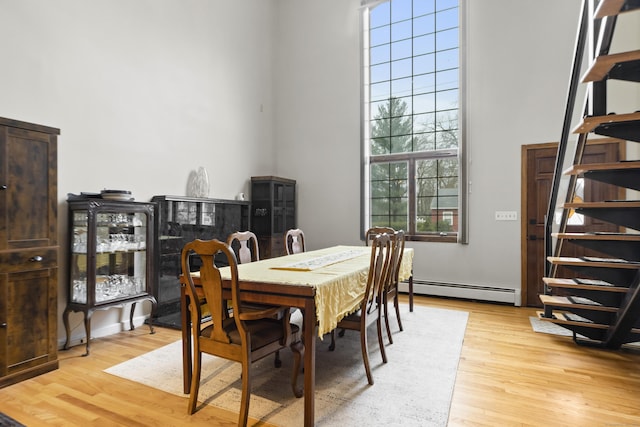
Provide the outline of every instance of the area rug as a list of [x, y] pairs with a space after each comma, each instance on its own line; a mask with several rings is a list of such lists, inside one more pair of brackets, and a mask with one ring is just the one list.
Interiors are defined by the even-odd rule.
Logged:
[[[336, 349], [332, 352], [328, 350], [330, 336], [317, 340], [316, 363], [315, 424], [319, 426], [348, 425], [361, 425], [364, 419], [368, 425], [446, 426], [468, 316], [467, 312], [417, 306], [412, 313], [406, 306], [402, 306], [401, 317], [405, 331], [399, 332], [394, 315], [391, 320], [394, 343], [385, 346], [389, 363], [383, 364], [378, 347], [375, 324], [369, 328], [369, 351], [374, 385], [370, 386], [367, 381], [363, 365], [358, 332], [346, 331], [345, 336], [336, 338]], [[290, 385], [292, 358], [290, 351], [282, 351], [281, 356], [283, 363], [280, 369], [273, 368], [273, 357], [266, 358], [253, 364], [250, 416], [283, 427], [303, 425], [304, 401], [293, 396]], [[184, 397], [186, 409], [188, 395], [182, 393], [182, 374], [181, 341], [176, 342], [109, 368], [105, 372]], [[238, 413], [241, 391], [240, 364], [204, 355], [199, 401]]]

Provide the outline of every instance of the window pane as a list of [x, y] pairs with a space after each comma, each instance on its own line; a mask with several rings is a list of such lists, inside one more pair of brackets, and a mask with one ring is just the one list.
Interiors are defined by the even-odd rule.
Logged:
[[390, 29], [390, 24], [385, 26], [373, 29], [370, 32], [370, 43], [372, 47], [383, 44], [387, 44], [391, 42]]
[[413, 73], [416, 74], [423, 74], [433, 72], [435, 71], [435, 54], [426, 54], [428, 55], [414, 56], [413, 61], [413, 68], [414, 66]]
[[390, 61], [390, 44], [383, 44], [378, 46], [371, 48], [370, 55], [370, 63], [373, 65], [379, 64]]
[[413, 0], [413, 12], [414, 16], [418, 16], [423, 15], [429, 13], [433, 13], [435, 10], [435, 0]]
[[409, 21], [404, 21], [392, 24], [391, 27], [391, 41], [397, 41], [405, 39], [410, 39], [412, 36], [412, 20], [407, 20]]
[[454, 89], [459, 87], [458, 85], [459, 73], [457, 68], [453, 69], [442, 71], [435, 73], [435, 78], [437, 82], [436, 90], [440, 91], [450, 89]]
[[435, 97], [436, 97], [435, 93], [429, 93], [425, 94], [417, 95], [414, 97], [413, 108], [413, 112], [416, 114], [422, 113], [431, 112], [435, 110]]
[[433, 73], [418, 75], [414, 77], [414, 82], [413, 89], [415, 94], [417, 94], [429, 92], [433, 92], [436, 88], [436, 76], [439, 74]]
[[421, 55], [433, 52], [435, 45], [435, 34], [431, 33], [433, 34], [429, 34], [417, 37], [414, 37], [413, 42], [413, 55]]
[[456, 28], [455, 28], [435, 33], [436, 41], [436, 50], [442, 50], [456, 48], [458, 47], [458, 29]]
[[390, 23], [390, 12], [391, 8], [390, 6], [390, 2], [386, 2], [378, 5], [371, 10], [370, 15], [370, 27], [373, 28], [379, 27], [386, 24]]
[[458, 92], [457, 88], [452, 90], [442, 91], [437, 92], [436, 99], [436, 109], [440, 111], [454, 109], [458, 107]]
[[450, 7], [446, 10], [444, 5], [441, 9], [440, 4], [437, 5], [436, 22], [436, 30], [440, 30], [452, 28], [458, 26], [458, 9], [455, 4], [451, 4], [446, 7]]
[[412, 94], [413, 84], [412, 77], [407, 78], [399, 79], [391, 81], [391, 92], [392, 96], [399, 98], [409, 96]]
[[392, 22], [396, 22], [409, 19], [412, 17], [412, 0], [395, 0], [391, 2], [391, 18]]
[[436, 53], [436, 69], [439, 71], [458, 67], [458, 49], [452, 49]]
[[382, 81], [386, 81], [390, 79], [390, 67], [389, 63], [379, 64], [381, 65], [370, 66], [370, 75], [371, 83], [381, 82]]
[[414, 37], [423, 35], [427, 34], [431, 34], [435, 32], [435, 14], [430, 14], [424, 16], [418, 17], [414, 19], [413, 28], [413, 33]]
[[391, 62], [392, 72], [392, 78], [395, 79], [406, 77], [410, 76], [412, 71], [411, 68], [412, 58]]
[[389, 99], [390, 95], [390, 86], [389, 82], [383, 82], [370, 85], [371, 91], [370, 95], [372, 101], [385, 101]]
[[371, 179], [370, 186], [371, 202], [370, 206], [371, 218], [370, 217], [371, 224], [380, 225], [384, 225], [406, 229], [408, 208], [407, 202], [408, 166], [406, 162], [391, 162], [393, 163], [372, 164], [370, 168], [370, 173]]
[[412, 39], [407, 39], [397, 42], [393, 42], [391, 46], [391, 54], [392, 60], [396, 60], [400, 59], [409, 58], [412, 56]]

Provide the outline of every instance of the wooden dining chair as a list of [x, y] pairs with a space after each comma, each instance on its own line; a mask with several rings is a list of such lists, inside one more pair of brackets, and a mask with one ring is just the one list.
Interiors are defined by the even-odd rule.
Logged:
[[[304, 349], [300, 339], [300, 329], [290, 322], [289, 307], [269, 307], [258, 310], [247, 309], [242, 300], [242, 295], [239, 289], [237, 262], [235, 254], [226, 243], [215, 240], [196, 240], [186, 244], [182, 250], [181, 263], [183, 274], [187, 280], [186, 289], [189, 300], [193, 349], [193, 374], [188, 405], [188, 413], [193, 414], [196, 409], [201, 376], [202, 354], [205, 353], [242, 363], [242, 391], [238, 426], [246, 426], [248, 416], [251, 387], [251, 363], [289, 346], [294, 353], [294, 365], [291, 379], [294, 395], [302, 397], [302, 390], [297, 388], [296, 381]], [[227, 309], [227, 298], [219, 270], [214, 263], [214, 257], [220, 253], [225, 257], [229, 265], [231, 278], [230, 290], [232, 317]], [[199, 294], [191, 273], [191, 266], [194, 259], [200, 261], [200, 283], [201, 289]], [[203, 301], [207, 303], [211, 316], [211, 322], [201, 323]], [[274, 317], [281, 312], [286, 314], [278, 318]]]
[[[368, 382], [370, 386], [374, 384], [369, 362], [367, 336], [367, 328], [376, 321], [379, 347], [384, 363], [388, 363], [382, 337], [381, 311], [382, 307], [379, 303], [382, 298], [382, 292], [387, 276], [390, 272], [391, 248], [391, 237], [385, 233], [374, 236], [371, 242], [371, 254], [369, 270], [365, 292], [356, 312], [347, 316], [338, 322], [337, 328], [359, 331], [362, 355]], [[335, 328], [331, 334], [331, 341], [330, 350], [335, 351]]]
[[389, 318], [389, 312], [388, 305], [392, 301], [395, 309], [396, 317], [400, 331], [403, 331], [399, 307], [399, 274], [405, 246], [405, 235], [403, 229], [393, 233], [392, 238], [392, 247], [389, 273], [385, 281], [382, 292], [382, 300], [385, 323], [389, 343], [393, 345], [393, 340], [390, 327]]
[[257, 237], [252, 231], [238, 231], [229, 235], [227, 239], [227, 243], [232, 249], [236, 255], [239, 264], [243, 264], [260, 260], [260, 257]]
[[390, 236], [394, 235], [394, 234], [396, 230], [390, 227], [380, 226], [376, 226], [368, 229], [365, 234], [365, 245], [368, 246], [370, 241], [376, 236], [379, 234], [383, 234], [385, 233], [389, 235]]
[[285, 234], [285, 244], [287, 255], [295, 254], [296, 253], [305, 252], [305, 240], [303, 231], [300, 229], [289, 229]]

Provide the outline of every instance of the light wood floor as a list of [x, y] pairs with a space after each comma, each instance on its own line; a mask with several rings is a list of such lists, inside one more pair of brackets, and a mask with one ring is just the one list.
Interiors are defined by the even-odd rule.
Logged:
[[[570, 339], [532, 332], [528, 318], [536, 310], [503, 305], [436, 298], [418, 297], [417, 304], [466, 311], [470, 314], [450, 411], [449, 426], [640, 426], [640, 352], [630, 350], [610, 351], [578, 346]], [[178, 397], [103, 373], [103, 369], [179, 339], [179, 331], [161, 328], [152, 336], [144, 325], [135, 330], [92, 341], [90, 357], [81, 357], [84, 347], [77, 347], [59, 353], [60, 369], [0, 390], [0, 410], [29, 426], [118, 426], [235, 426], [238, 415], [207, 406], [192, 416], [186, 415], [186, 397]], [[269, 426], [254, 420], [254, 425]]]

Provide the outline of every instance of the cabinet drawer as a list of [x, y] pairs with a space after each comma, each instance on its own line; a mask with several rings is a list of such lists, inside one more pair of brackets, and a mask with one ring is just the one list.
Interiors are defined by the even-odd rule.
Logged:
[[46, 248], [0, 252], [0, 272], [7, 273], [29, 270], [52, 268], [57, 266], [58, 247], [48, 247]]

